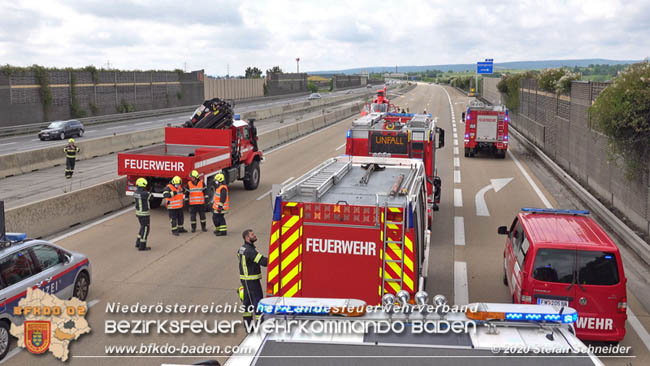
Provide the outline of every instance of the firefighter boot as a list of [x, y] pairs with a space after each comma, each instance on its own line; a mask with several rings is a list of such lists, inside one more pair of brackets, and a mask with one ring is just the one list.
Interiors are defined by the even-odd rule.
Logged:
[[187, 233], [187, 230], [184, 229], [184, 227], [179, 227], [178, 230], [179, 233]]
[[136, 242], [135, 247], [138, 248], [139, 248], [140, 244], [140, 238], [136, 239]]
[[207, 227], [205, 223], [202, 223], [202, 232], [207, 232]]
[[172, 230], [172, 234], [175, 236], [179, 236], [179, 234], [177, 230]]
[[141, 244], [138, 248], [139, 251], [146, 251], [151, 250], [151, 247], [147, 247], [145, 243], [141, 243]]
[[194, 233], [196, 232], [196, 224], [192, 224], [191, 227], [191, 232]]

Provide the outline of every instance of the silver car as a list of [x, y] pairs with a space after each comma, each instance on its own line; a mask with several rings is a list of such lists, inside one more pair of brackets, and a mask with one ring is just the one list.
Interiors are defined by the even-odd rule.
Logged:
[[22, 317], [18, 318], [13, 316], [13, 310], [20, 300], [25, 297], [27, 288], [39, 288], [43, 291], [55, 295], [61, 299], [69, 299], [75, 297], [83, 301], [87, 298], [91, 277], [91, 267], [88, 258], [82, 254], [69, 251], [49, 242], [42, 240], [25, 239], [25, 234], [7, 234], [8, 242], [0, 242], [0, 360], [5, 357], [9, 349], [10, 339], [9, 329], [12, 321], [16, 324], [22, 324]]

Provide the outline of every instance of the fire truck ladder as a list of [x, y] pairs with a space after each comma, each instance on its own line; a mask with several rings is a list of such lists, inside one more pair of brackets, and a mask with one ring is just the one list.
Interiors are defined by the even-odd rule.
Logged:
[[[383, 211], [384, 220], [383, 231], [383, 241], [382, 272], [381, 297], [386, 293], [386, 286], [393, 287], [391, 283], [395, 283], [399, 284], [399, 290], [394, 291], [397, 293], [400, 290], [404, 289], [404, 255], [405, 245], [404, 240], [405, 232], [406, 208], [401, 208], [402, 221], [388, 221], [389, 213], [401, 209], [397, 207], [390, 207], [386, 204]], [[387, 267], [394, 267], [394, 265], [400, 266], [399, 278], [390, 278], [386, 271]], [[399, 238], [388, 238], [388, 229], [393, 230], [397, 227], [400, 232]], [[390, 259], [387, 253], [396, 253], [399, 246], [399, 254], [396, 259]]]
[[312, 196], [315, 201], [317, 201], [334, 185], [338, 183], [349, 170], [351, 166], [351, 161], [332, 161], [331, 163], [326, 165], [315, 171], [310, 175], [296, 184], [296, 188], [301, 195]]

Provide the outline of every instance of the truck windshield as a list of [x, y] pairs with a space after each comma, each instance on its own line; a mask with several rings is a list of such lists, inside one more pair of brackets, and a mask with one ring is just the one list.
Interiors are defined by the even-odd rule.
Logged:
[[[578, 251], [566, 249], [539, 249], [535, 259], [533, 274], [533, 278], [540, 281], [559, 283], [572, 283], [574, 280], [574, 274], [577, 273], [579, 281], [581, 285], [614, 285], [619, 283], [619, 277], [616, 256], [614, 253], [597, 251]], [[577, 264], [578, 271], [575, 270]]]
[[371, 111], [374, 112], [384, 113], [387, 112], [388, 108], [388, 105], [384, 103], [373, 103], [371, 106]]

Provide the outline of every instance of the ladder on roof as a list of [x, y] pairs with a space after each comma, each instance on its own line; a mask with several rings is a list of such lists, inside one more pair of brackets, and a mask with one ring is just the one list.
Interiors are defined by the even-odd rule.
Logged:
[[297, 184], [297, 190], [303, 195], [310, 196], [317, 201], [334, 185], [338, 183], [349, 170], [351, 166], [351, 161], [335, 161], [331, 164], [329, 164], [316, 171]]
[[[405, 207], [390, 207], [386, 204], [381, 215], [383, 248], [381, 255], [382, 266], [382, 270], [380, 274], [381, 282], [379, 293], [380, 297], [387, 293], [395, 294], [404, 288], [405, 228], [406, 215], [407, 211]], [[394, 219], [402, 217], [397, 221]]]

